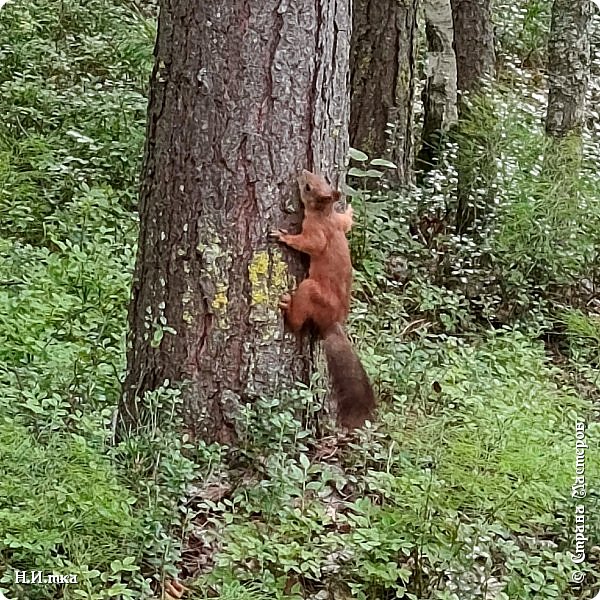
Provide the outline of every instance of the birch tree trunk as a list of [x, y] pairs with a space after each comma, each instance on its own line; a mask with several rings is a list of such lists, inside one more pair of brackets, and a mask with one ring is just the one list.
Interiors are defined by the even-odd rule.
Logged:
[[140, 235], [129, 316], [128, 367], [120, 409], [119, 432], [136, 427], [148, 417], [139, 398], [167, 381], [183, 385], [184, 415], [191, 433], [209, 440], [230, 441], [234, 436], [234, 417], [239, 406], [260, 396], [272, 396], [295, 381], [307, 381], [311, 370], [311, 345], [283, 332], [283, 321], [277, 306], [279, 297], [305, 269], [298, 255], [267, 240], [271, 228], [299, 226], [297, 183], [294, 176], [302, 167], [334, 174], [342, 168], [347, 149], [349, 32], [351, 27], [348, 3], [342, 0], [266, 0], [259, 2], [207, 0], [162, 0], [149, 105], [146, 146], [140, 201]]
[[[351, 95], [350, 144], [364, 151], [372, 157], [387, 157], [398, 165], [398, 179], [406, 183], [412, 178], [413, 148], [413, 116], [417, 27], [416, 14], [418, 0], [353, 0], [353, 27], [350, 65], [351, 73]], [[391, 134], [386, 133], [388, 123], [392, 123]]]
[[580, 136], [584, 119], [585, 98], [589, 79], [590, 59], [589, 25], [591, 13], [591, 0], [554, 0], [552, 8], [552, 16], [550, 36], [548, 46], [548, 68], [549, 90], [546, 124], [546, 133], [558, 138], [573, 134]]
[[417, 171], [426, 172], [434, 165], [439, 149], [442, 137], [457, 122], [457, 69], [454, 48], [454, 35], [452, 11], [450, 0], [424, 0], [424, 10], [428, 50], [427, 65], [427, 79], [422, 96], [424, 111], [424, 116], [421, 145], [416, 167]]

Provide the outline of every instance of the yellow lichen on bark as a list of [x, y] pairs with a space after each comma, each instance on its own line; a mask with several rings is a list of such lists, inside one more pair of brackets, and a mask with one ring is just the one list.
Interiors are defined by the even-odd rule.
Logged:
[[268, 321], [273, 320], [273, 313], [277, 311], [277, 305], [280, 295], [288, 289], [288, 269], [279, 252], [270, 253], [262, 250], [255, 253], [248, 267], [249, 278], [251, 285], [251, 306], [253, 310], [253, 320]]

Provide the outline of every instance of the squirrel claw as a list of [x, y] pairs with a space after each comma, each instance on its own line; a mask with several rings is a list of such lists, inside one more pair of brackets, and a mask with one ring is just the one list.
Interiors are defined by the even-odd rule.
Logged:
[[283, 229], [275, 229], [270, 232], [270, 236], [278, 240], [280, 240], [282, 236], [288, 235], [288, 234], [287, 230]]

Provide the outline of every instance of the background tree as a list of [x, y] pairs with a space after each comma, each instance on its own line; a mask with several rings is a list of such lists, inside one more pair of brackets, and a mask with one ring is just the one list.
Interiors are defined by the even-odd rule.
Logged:
[[[296, 380], [307, 380], [311, 365], [308, 345], [289, 336], [282, 340], [282, 319], [277, 307], [278, 295], [292, 284], [280, 247], [268, 241], [268, 231], [275, 226], [294, 226], [299, 218], [286, 217], [284, 210], [297, 209], [295, 174], [300, 167], [319, 168], [329, 174], [341, 167], [347, 150], [349, 17], [347, 2], [292, 0], [283, 7], [278, 0], [257, 3], [183, 0], [162, 3], [151, 86], [140, 208], [139, 246], [129, 315], [128, 368], [120, 410], [120, 427], [135, 426], [144, 416], [137, 398], [165, 382], [189, 382], [184, 389], [184, 411], [191, 430], [211, 439], [229, 440], [236, 406], [263, 394], [271, 395]], [[298, 257], [284, 251], [292, 260], [291, 271], [297, 276], [302, 269]]]
[[450, 0], [425, 0], [424, 10], [428, 51], [427, 58], [427, 79], [422, 95], [424, 111], [421, 145], [416, 166], [417, 171], [424, 172], [430, 169], [434, 162], [440, 146], [441, 138], [457, 120], [457, 71], [454, 47], [454, 35], [452, 11]]
[[[354, 0], [350, 67], [351, 71], [351, 97], [350, 144], [364, 151], [372, 157], [386, 157], [398, 164], [398, 176], [400, 181], [409, 181], [412, 176], [413, 146], [413, 98], [415, 81], [416, 37], [417, 32], [416, 13], [416, 0], [383, 0], [376, 2], [365, 0]], [[394, 124], [391, 136], [386, 133], [389, 122]]]
[[[454, 26], [454, 43], [457, 67], [457, 86], [460, 93], [476, 93], [485, 77], [494, 74], [495, 56], [491, 4], [491, 0], [451, 0]], [[470, 230], [477, 216], [478, 209], [483, 210], [482, 202], [472, 197], [478, 170], [487, 171], [489, 166], [478, 164], [476, 170], [472, 158], [459, 141], [456, 231], [461, 234]], [[459, 110], [464, 120], [467, 116], [467, 106], [459, 95]]]
[[546, 132], [554, 137], [561, 138], [570, 134], [581, 135], [584, 117], [584, 109], [590, 66], [590, 47], [588, 26], [591, 12], [591, 2], [587, 0], [554, 0], [552, 8], [552, 16], [550, 36], [548, 46], [548, 67], [549, 92], [546, 125]]
[[494, 41], [491, 4], [491, 0], [451, 0], [454, 28], [454, 43], [457, 66], [457, 85], [460, 92], [472, 92], [477, 89], [485, 75], [490, 75], [494, 72], [495, 58]]

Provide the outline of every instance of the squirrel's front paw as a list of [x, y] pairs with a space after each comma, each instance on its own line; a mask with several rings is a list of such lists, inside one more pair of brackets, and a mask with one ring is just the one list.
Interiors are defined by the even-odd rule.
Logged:
[[270, 232], [270, 237], [271, 237], [279, 241], [282, 241], [282, 238], [289, 234], [288, 233], [287, 230], [283, 229], [275, 229]]
[[281, 296], [278, 307], [283, 311], [288, 311], [290, 308], [291, 303], [291, 299], [292, 299], [290, 294], [286, 293]]

